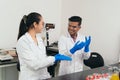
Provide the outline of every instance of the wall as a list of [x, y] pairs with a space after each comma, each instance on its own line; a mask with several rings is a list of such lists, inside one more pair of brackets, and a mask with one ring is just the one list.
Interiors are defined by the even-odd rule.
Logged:
[[68, 20], [67, 20], [70, 16], [77, 15], [81, 16], [83, 19], [82, 28], [80, 32], [83, 34], [87, 35], [91, 35], [92, 36], [91, 49], [92, 51], [96, 51], [100, 53], [103, 57], [105, 60], [105, 64], [111, 64], [117, 62], [118, 62], [118, 58], [120, 53], [120, 26], [119, 22], [120, 16], [120, 4], [119, 6], [120, 0], [73, 0], [75, 1], [69, 0], [62, 0], [62, 32], [60, 33], [64, 33], [68, 23], [67, 24]]
[[13, 1], [9, 0], [1, 0], [0, 3], [0, 11], [1, 9], [0, 18], [0, 48], [4, 48], [15, 47], [16, 43], [16, 39], [18, 34], [18, 30], [20, 21], [24, 14], [25, 15], [26, 15], [31, 12], [40, 12], [38, 13], [42, 14], [43, 18], [44, 18], [45, 22], [54, 23], [56, 28], [52, 30], [53, 29], [49, 30], [50, 38], [51, 36], [50, 41], [51, 42], [56, 41], [58, 38], [58, 36], [52, 36], [56, 33], [57, 33], [57, 35], [61, 34], [60, 33], [60, 29], [61, 13], [61, 0], [11, 0]]

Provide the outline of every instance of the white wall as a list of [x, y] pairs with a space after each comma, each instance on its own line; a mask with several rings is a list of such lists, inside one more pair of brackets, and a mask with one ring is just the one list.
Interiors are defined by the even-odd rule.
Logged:
[[96, 51], [100, 53], [103, 57], [105, 60], [105, 64], [111, 64], [117, 62], [118, 62], [118, 56], [120, 52], [120, 21], [120, 4], [119, 6], [120, 0], [73, 0], [62, 0], [62, 31], [61, 33], [65, 32], [64, 27], [66, 30], [68, 20], [67, 20], [70, 16], [77, 15], [81, 16], [83, 19], [82, 27], [81, 32], [82, 33], [86, 35], [91, 35], [92, 37], [91, 49], [92, 51]]
[[61, 15], [61, 0], [0, 0], [0, 11], [1, 9], [0, 18], [0, 48], [4, 48], [15, 47], [16, 43], [17, 36], [18, 34], [18, 30], [20, 21], [24, 14], [25, 15], [26, 15], [30, 13], [31, 12], [40, 12], [38, 13], [42, 14], [43, 18], [44, 18], [45, 22], [54, 23], [55, 23], [56, 27], [55, 29], [49, 31], [50, 35], [51, 39], [50, 37], [50, 42], [52, 42], [58, 39], [58, 36], [55, 36], [54, 35], [55, 39], [54, 37], [53, 39], [53, 35], [57, 33], [57, 35], [61, 34], [60, 33], [60, 25], [61, 21], [60, 23]]

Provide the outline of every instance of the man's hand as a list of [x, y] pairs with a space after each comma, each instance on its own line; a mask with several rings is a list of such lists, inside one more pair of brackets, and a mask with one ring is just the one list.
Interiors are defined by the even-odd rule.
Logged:
[[89, 46], [91, 42], [91, 36], [87, 37], [85, 37], [85, 42], [86, 40], [85, 45], [84, 51], [86, 52], [89, 52], [90, 51]]
[[82, 49], [85, 45], [85, 42], [81, 42], [79, 41], [73, 46], [74, 47], [70, 49], [70, 52], [73, 54], [78, 50]]

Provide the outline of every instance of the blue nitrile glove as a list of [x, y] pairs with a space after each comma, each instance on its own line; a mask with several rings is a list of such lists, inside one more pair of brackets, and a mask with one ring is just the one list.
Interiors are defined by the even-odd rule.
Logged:
[[89, 51], [89, 46], [91, 42], [91, 36], [87, 37], [85, 37], [85, 42], [86, 40], [85, 45], [84, 52], [89, 52], [90, 50]]
[[71, 61], [73, 59], [71, 57], [60, 54], [56, 54], [55, 57], [55, 62], [63, 60]]
[[85, 42], [82, 42], [78, 41], [74, 46], [74, 47], [70, 49], [70, 52], [73, 54], [78, 50], [82, 49], [85, 45]]

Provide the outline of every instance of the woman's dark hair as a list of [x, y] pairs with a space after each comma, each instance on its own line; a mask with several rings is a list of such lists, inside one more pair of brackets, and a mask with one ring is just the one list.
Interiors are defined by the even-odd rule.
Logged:
[[29, 30], [29, 29], [34, 27], [33, 24], [35, 22], [38, 24], [41, 19], [42, 16], [38, 13], [34, 12], [31, 13], [27, 15], [29, 16], [25, 15], [24, 15], [20, 23], [19, 29], [18, 36], [17, 40]]
[[82, 22], [82, 18], [78, 16], [73, 16], [69, 18], [69, 21], [74, 22], [78, 22], [79, 24], [78, 25], [80, 26]]

